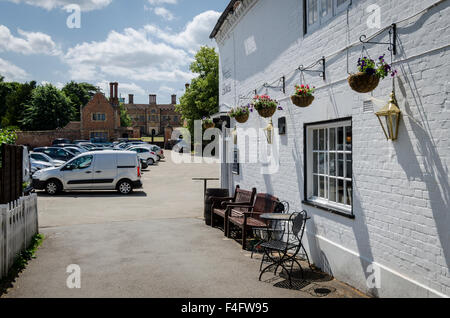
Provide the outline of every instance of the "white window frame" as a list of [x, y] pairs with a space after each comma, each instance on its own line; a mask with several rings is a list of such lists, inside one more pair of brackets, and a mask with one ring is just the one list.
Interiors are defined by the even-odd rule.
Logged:
[[304, 6], [303, 10], [305, 11], [304, 18], [306, 19], [305, 24], [306, 29], [304, 33], [309, 34], [315, 31], [320, 28], [320, 27], [331, 19], [347, 9], [350, 3], [350, 0], [346, 0], [345, 2], [338, 6], [337, 0], [332, 0], [331, 12], [329, 12], [326, 16], [322, 17], [321, 12], [322, 0], [311, 0], [316, 2], [317, 6], [318, 14], [318, 20], [314, 23], [310, 25], [309, 22], [309, 4], [310, 0], [304, 0]]
[[[352, 149], [347, 151], [346, 146], [346, 138], [345, 127], [343, 133], [344, 142], [343, 146], [343, 150], [337, 150], [337, 141], [335, 145], [335, 150], [330, 150], [330, 129], [335, 128], [352, 126], [352, 122], [351, 119], [345, 119], [336, 121], [313, 124], [307, 124], [305, 129], [306, 133], [306, 151], [305, 155], [306, 159], [306, 183], [305, 200], [309, 203], [350, 215], [353, 215], [353, 211], [352, 207], [353, 201], [353, 174], [349, 179], [347, 176], [347, 166], [346, 155], [349, 154], [353, 157]], [[319, 189], [318, 192], [319, 197], [314, 195], [314, 175], [321, 176], [330, 179], [330, 162], [329, 157], [330, 153], [334, 153], [336, 155], [343, 154], [343, 177], [339, 177], [337, 172], [338, 166], [336, 158], [336, 176], [332, 176], [333, 179], [339, 180], [343, 180], [344, 190], [344, 202], [347, 202], [346, 182], [352, 182], [351, 198], [349, 198], [350, 204], [344, 204], [332, 201], [328, 199], [328, 194], [330, 190], [330, 184], [329, 179], [326, 183], [325, 193], [324, 197], [320, 197]], [[327, 134], [325, 150], [313, 150], [313, 145], [314, 131], [319, 129], [326, 129]], [[317, 169], [317, 173], [314, 173], [313, 166], [315, 153], [324, 153], [327, 164], [325, 167], [325, 173], [321, 173], [319, 167]], [[336, 200], [338, 200], [338, 187], [336, 184]], [[320, 136], [319, 133], [317, 136], [319, 145]], [[320, 161], [318, 159], [317, 164], [319, 165]], [[320, 180], [317, 185], [319, 187]]]

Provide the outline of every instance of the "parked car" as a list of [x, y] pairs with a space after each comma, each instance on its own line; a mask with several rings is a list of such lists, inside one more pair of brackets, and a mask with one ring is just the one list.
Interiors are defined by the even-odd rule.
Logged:
[[90, 143], [90, 141], [88, 140], [75, 140], [74, 139], [73, 144], [77, 145], [75, 144], [84, 143]]
[[30, 158], [31, 168], [31, 175], [33, 175], [36, 171], [49, 168], [53, 168], [55, 166], [50, 163], [45, 161], [40, 161]]
[[135, 145], [133, 144], [124, 149], [127, 150], [133, 150], [134, 148], [138, 148], [142, 147], [147, 148], [151, 151], [155, 153], [157, 155], [158, 161], [165, 158], [163, 150], [158, 146], [149, 144], [143, 144]]
[[72, 159], [76, 156], [71, 152], [62, 148], [54, 147], [43, 147], [39, 148], [36, 148], [32, 151], [37, 152], [44, 153], [51, 157], [53, 159], [65, 161], [67, 161]]
[[30, 152], [30, 158], [35, 161], [48, 163], [52, 166], [56, 167], [60, 166], [65, 163], [65, 161], [53, 159], [51, 157], [44, 153], [36, 152]]
[[64, 147], [63, 149], [69, 150], [71, 152], [76, 155], [83, 154], [81, 153], [87, 152], [87, 150], [76, 146], [70, 146], [68, 147]]
[[71, 144], [71, 140], [63, 138], [57, 138], [59, 139], [55, 139], [52, 143], [52, 145], [67, 144]]
[[135, 189], [142, 188], [141, 175], [141, 167], [135, 152], [121, 151], [104, 151], [100, 152], [88, 152], [78, 156], [71, 160], [61, 167], [42, 170], [37, 171], [33, 176], [33, 185], [35, 189], [44, 190], [50, 195], [54, 195], [62, 191], [71, 190], [116, 190], [122, 194], [129, 194]]
[[99, 148], [95, 145], [89, 142], [87, 143], [78, 143], [76, 146], [83, 148], [89, 151], [95, 150], [99, 150]]
[[130, 149], [130, 151], [136, 152], [139, 158], [145, 161], [149, 165], [154, 165], [158, 160], [156, 153], [145, 147], [138, 147]]

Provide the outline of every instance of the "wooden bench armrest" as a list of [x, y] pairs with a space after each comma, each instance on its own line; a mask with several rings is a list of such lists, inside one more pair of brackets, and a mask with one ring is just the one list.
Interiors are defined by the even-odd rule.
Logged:
[[212, 201], [228, 201], [234, 199], [233, 197], [220, 197], [212, 196], [208, 198]]

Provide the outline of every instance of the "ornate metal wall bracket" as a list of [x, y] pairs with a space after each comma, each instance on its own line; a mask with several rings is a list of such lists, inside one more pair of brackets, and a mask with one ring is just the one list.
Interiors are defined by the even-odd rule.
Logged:
[[365, 35], [361, 35], [360, 38], [360, 42], [364, 44], [386, 45], [389, 45], [388, 50], [392, 52], [394, 54], [392, 55], [397, 55], [397, 26], [394, 22], [389, 29], [389, 37], [390, 41], [388, 42], [382, 42], [366, 41], [367, 36]]
[[[324, 82], [326, 79], [326, 61], [325, 57], [323, 57], [311, 65], [307, 67], [305, 67], [302, 65], [299, 66], [298, 70], [301, 72], [308, 72], [319, 73], [319, 76], [323, 78]], [[312, 70], [314, 69], [311, 69], [320, 64], [322, 65], [322, 69], [320, 70]]]
[[285, 76], [282, 76], [279, 80], [279, 85], [275, 86], [269, 85], [268, 83], [264, 83], [263, 86], [263, 88], [280, 89], [285, 95], [286, 91], [286, 80]]

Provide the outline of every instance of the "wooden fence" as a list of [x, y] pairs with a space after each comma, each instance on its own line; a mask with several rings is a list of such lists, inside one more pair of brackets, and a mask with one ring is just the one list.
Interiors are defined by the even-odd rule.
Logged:
[[38, 220], [37, 197], [36, 193], [20, 198], [8, 204], [0, 205], [0, 279], [6, 275], [20, 252], [25, 250], [30, 245], [32, 237], [38, 233]]
[[0, 204], [6, 204], [20, 198], [23, 192], [22, 184], [23, 182], [23, 147], [14, 145], [2, 144], [0, 147]]

